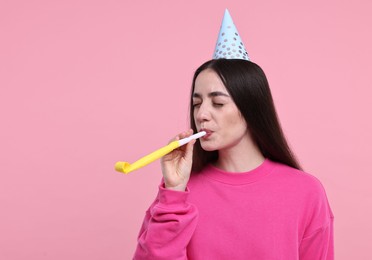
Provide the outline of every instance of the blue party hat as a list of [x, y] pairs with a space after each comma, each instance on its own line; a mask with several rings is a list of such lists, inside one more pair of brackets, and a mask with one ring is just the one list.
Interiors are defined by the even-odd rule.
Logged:
[[218, 38], [213, 56], [213, 59], [218, 59], [222, 58], [229, 59], [237, 59], [250, 60], [247, 52], [238, 32], [235, 26], [228, 10], [226, 8], [224, 15]]

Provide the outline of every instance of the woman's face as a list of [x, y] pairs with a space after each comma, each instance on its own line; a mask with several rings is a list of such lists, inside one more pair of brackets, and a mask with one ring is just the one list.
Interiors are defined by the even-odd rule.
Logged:
[[218, 75], [212, 69], [206, 69], [199, 74], [195, 81], [195, 86], [193, 96], [193, 111], [195, 123], [198, 132], [203, 130], [207, 132], [207, 135], [200, 139], [201, 145], [204, 150], [209, 151], [228, 149], [240, 144], [244, 144], [245, 139], [249, 137], [246, 123], [240, 112], [236, 106]]

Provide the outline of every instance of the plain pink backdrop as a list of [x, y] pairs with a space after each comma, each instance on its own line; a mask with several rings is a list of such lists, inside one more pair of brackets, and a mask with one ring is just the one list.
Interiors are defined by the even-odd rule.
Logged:
[[371, 47], [372, 4], [371, 0], [337, 1], [256, 0], [248, 1], [139, 1], [89, 0], [33, 1], [1, 0], [0, 6], [0, 259], [12, 260], [29, 259], [91, 259], [131, 259], [136, 243], [136, 239], [145, 211], [155, 196], [161, 176], [159, 161], [129, 175], [118, 174], [113, 168], [116, 161], [125, 160], [130, 162], [167, 143], [172, 136], [186, 129], [189, 91], [193, 70], [203, 62], [211, 58], [224, 10], [228, 7], [252, 60], [261, 65], [267, 74], [284, 131], [305, 169], [320, 179], [325, 187], [335, 215], [335, 243], [337, 260], [372, 259], [371, 245], [372, 193], [370, 187], [372, 177], [370, 167], [372, 122], [371, 117], [372, 60]]

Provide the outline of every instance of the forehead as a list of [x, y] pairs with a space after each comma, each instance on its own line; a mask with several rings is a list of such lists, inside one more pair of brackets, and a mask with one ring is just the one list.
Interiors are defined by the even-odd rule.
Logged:
[[222, 81], [218, 75], [217, 73], [210, 69], [205, 69], [207, 70], [202, 71], [197, 77], [195, 81], [194, 93], [197, 93], [203, 95], [213, 92], [217, 92], [216, 91], [228, 94], [228, 92]]

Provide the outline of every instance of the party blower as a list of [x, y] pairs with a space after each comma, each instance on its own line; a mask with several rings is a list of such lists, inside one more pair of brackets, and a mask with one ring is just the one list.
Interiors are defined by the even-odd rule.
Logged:
[[160, 158], [164, 156], [174, 150], [188, 143], [192, 140], [197, 139], [206, 135], [206, 131], [202, 131], [198, 133], [197, 133], [186, 138], [184, 138], [180, 140], [173, 141], [167, 145], [155, 151], [148, 155], [143, 157], [137, 161], [131, 164], [127, 162], [117, 162], [115, 165], [115, 170], [126, 174], [143, 167]]

